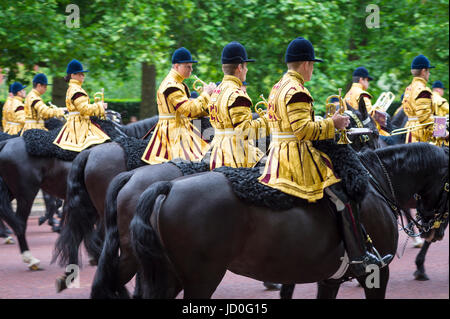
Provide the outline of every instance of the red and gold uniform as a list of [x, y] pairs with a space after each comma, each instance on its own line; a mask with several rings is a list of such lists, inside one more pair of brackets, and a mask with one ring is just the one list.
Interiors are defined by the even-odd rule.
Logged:
[[[414, 77], [412, 83], [406, 88], [402, 104], [405, 114], [409, 117], [405, 127], [409, 127], [424, 123], [433, 122], [432, 94], [431, 89], [427, 87], [427, 82], [425, 79], [418, 77]], [[405, 143], [420, 142], [428, 142], [431, 140], [433, 132], [433, 124], [421, 127], [417, 130], [407, 133]]]
[[372, 97], [368, 92], [364, 90], [362, 84], [358, 83], [353, 83], [352, 86], [345, 96], [344, 98], [347, 103], [354, 109], [359, 111], [359, 104], [362, 98], [363, 100], [365, 105], [368, 113], [371, 114], [373, 110], [372, 109], [372, 105], [371, 101]]
[[268, 129], [267, 121], [264, 117], [253, 120], [251, 109], [252, 103], [250, 98], [242, 88], [242, 83], [240, 79], [232, 75], [225, 75], [220, 85], [216, 88], [211, 96], [211, 102], [209, 106], [210, 121], [215, 130], [214, 140], [211, 143], [211, 149], [210, 168], [212, 169], [223, 166], [236, 167], [253, 167], [264, 156], [263, 152], [253, 145], [252, 139], [268, 135]]
[[183, 77], [173, 68], [162, 82], [157, 92], [157, 99], [159, 116], [159, 120], [156, 126], [152, 137], [149, 142], [141, 160], [149, 164], [159, 164], [177, 158], [192, 161], [200, 161], [208, 150], [209, 146], [201, 137], [199, 130], [191, 123], [191, 119], [207, 115], [207, 107], [210, 100], [209, 94], [203, 91], [197, 99], [189, 99], [190, 93], [187, 85], [183, 83]]
[[259, 178], [260, 182], [284, 192], [313, 202], [322, 198], [324, 189], [329, 186], [341, 181], [335, 177], [331, 167], [331, 161], [327, 155], [314, 148], [312, 144], [313, 140], [333, 139], [335, 135], [335, 127], [331, 118], [316, 122], [314, 118], [313, 99], [310, 93], [304, 86], [304, 80], [301, 74], [290, 69], [273, 88], [268, 101], [268, 121], [272, 137], [268, 157], [263, 175]]
[[52, 108], [48, 106], [43, 102], [42, 98], [39, 93], [36, 89], [32, 89], [28, 94], [25, 100], [24, 108], [25, 114], [25, 124], [22, 131], [21, 136], [24, 131], [31, 129], [41, 129], [46, 130], [44, 123], [44, 120], [54, 117], [62, 117], [64, 114], [64, 110], [57, 108]]
[[5, 123], [4, 132], [8, 134], [13, 135], [19, 134], [23, 127], [25, 122], [25, 118], [23, 98], [19, 96], [14, 96], [11, 100], [9, 104], [4, 107], [3, 112], [3, 118], [5, 119]]
[[[370, 116], [374, 117], [376, 111], [385, 111], [383, 110], [378, 110], [374, 108], [371, 101], [372, 97], [368, 92], [364, 90], [362, 84], [358, 83], [353, 83], [352, 86], [345, 96], [344, 98], [347, 103], [354, 109], [359, 110], [360, 103], [364, 103], [367, 111]], [[390, 134], [382, 129], [379, 123], [375, 120], [375, 124], [378, 130], [380, 135], [389, 136]]]
[[72, 151], [79, 152], [93, 145], [102, 143], [110, 139], [106, 133], [105, 133], [90, 120], [90, 116], [104, 116], [105, 112], [101, 102], [90, 104], [89, 101], [89, 97], [85, 90], [81, 87], [81, 83], [77, 80], [71, 79], [69, 83], [69, 87], [66, 94], [66, 106], [69, 113], [67, 120], [53, 143], [64, 149]]
[[13, 97], [9, 96], [8, 96], [3, 106], [2, 111], [2, 126], [3, 132], [5, 132], [7, 128], [6, 113], [9, 106], [13, 99]]

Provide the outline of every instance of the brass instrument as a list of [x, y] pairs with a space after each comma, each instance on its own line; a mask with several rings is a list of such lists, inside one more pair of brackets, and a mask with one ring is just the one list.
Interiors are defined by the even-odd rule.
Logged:
[[333, 98], [338, 98], [339, 100], [339, 96], [337, 95], [330, 95], [326, 100], [326, 107], [325, 118], [328, 118], [333, 116], [333, 115], [337, 110], [337, 108], [335, 104], [334, 103], [330, 103], [329, 100]]
[[[421, 127], [431, 125], [435, 126], [433, 127], [434, 131], [436, 131], [440, 128], [438, 128], [437, 118], [443, 118], [441, 117], [435, 117], [434, 120], [426, 123], [417, 124], [412, 126], [400, 128], [392, 131], [390, 135], [392, 136], [396, 135], [400, 135], [409, 133], [421, 129]], [[448, 125], [448, 116], [446, 119], [446, 125]]]
[[[261, 118], [265, 116], [266, 112], [267, 112], [268, 104], [267, 100], [264, 97], [262, 93], [259, 97], [263, 100], [258, 102], [255, 105], [255, 109], [258, 114]], [[265, 107], [265, 109], [259, 108], [258, 106], [260, 105], [264, 105]]]
[[[102, 105], [103, 108], [104, 98], [104, 88], [102, 88], [100, 92], [96, 92], [94, 95], [94, 101], [95, 103], [99, 103], [99, 101]], [[100, 117], [100, 118], [104, 120], [107, 117], [104, 115]]]
[[[348, 138], [346, 129], [341, 129], [339, 131], [340, 133], [340, 137], [337, 143], [338, 144], [350, 144], [352, 143]], [[339, 106], [339, 111], [340, 115], [343, 115], [345, 111], [343, 101], [341, 97], [341, 93], [342, 89], [340, 87], [338, 96], [340, 107]]]
[[207, 84], [195, 75], [193, 75], [195, 79], [195, 80], [192, 85], [193, 89], [199, 93], [199, 94], [203, 91], [203, 87], [207, 86]]
[[388, 91], [390, 92], [383, 92], [379, 97], [373, 106], [373, 109], [378, 109], [382, 111], [386, 112], [390, 105], [391, 105], [395, 98], [395, 96], [392, 92]]

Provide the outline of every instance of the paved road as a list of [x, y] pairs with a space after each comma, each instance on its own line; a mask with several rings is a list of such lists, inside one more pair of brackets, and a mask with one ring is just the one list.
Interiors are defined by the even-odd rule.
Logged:
[[[63, 273], [63, 269], [54, 264], [50, 264], [53, 249], [57, 234], [52, 233], [48, 225], [38, 226], [37, 216], [32, 216], [29, 221], [27, 236], [31, 251], [35, 257], [41, 260], [41, 271], [29, 271], [21, 260], [17, 244], [9, 245], [0, 244], [0, 298], [19, 298], [82, 299], [89, 298], [90, 287], [96, 268], [88, 265], [87, 256], [83, 250], [83, 266], [81, 270], [80, 287], [69, 289], [59, 294], [55, 292], [54, 283], [55, 279]], [[390, 267], [391, 274], [386, 297], [390, 299], [449, 299], [449, 238], [448, 229], [444, 240], [431, 246], [427, 255], [426, 270], [431, 280], [423, 282], [415, 281], [412, 275], [415, 270], [414, 260], [419, 250], [412, 247], [412, 240], [408, 241], [404, 254], [399, 260], [396, 256]], [[214, 294], [213, 298], [275, 299], [279, 298], [278, 291], [267, 291], [261, 283], [255, 280], [227, 272], [222, 282]], [[337, 298], [346, 299], [359, 299], [364, 298], [364, 291], [354, 281], [343, 284]], [[315, 284], [296, 285], [294, 298], [303, 299], [310, 299], [315, 298], [316, 290]], [[405, 236], [400, 234], [399, 251], [403, 247]], [[135, 282], [128, 283], [128, 288], [132, 290]], [[178, 298], [183, 297], [181, 292]]]

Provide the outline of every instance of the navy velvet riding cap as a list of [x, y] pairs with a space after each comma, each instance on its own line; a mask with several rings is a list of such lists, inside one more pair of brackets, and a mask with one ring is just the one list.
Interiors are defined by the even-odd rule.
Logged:
[[14, 82], [11, 86], [11, 91], [14, 95], [15, 94], [25, 88], [27, 87], [25, 86], [24, 86], [19, 82]]
[[172, 64], [181, 63], [198, 63], [198, 61], [192, 59], [192, 57], [190, 51], [183, 47], [179, 48], [180, 49], [175, 50], [172, 56]]
[[421, 54], [414, 58], [411, 64], [411, 69], [426, 69], [435, 68], [435, 66], [431, 66], [429, 61], [428, 58]]
[[70, 61], [67, 67], [66, 73], [69, 74], [74, 74], [84, 72], [88, 72], [88, 70], [83, 70], [82, 64], [77, 60], [76, 59], [72, 59], [74, 60]]
[[225, 46], [222, 52], [221, 58], [222, 64], [238, 64], [246, 62], [255, 62], [255, 60], [253, 59], [248, 59], [247, 53], [245, 47], [241, 44], [238, 42], [235, 41], [231, 42]]
[[373, 78], [369, 76], [369, 74], [368, 70], [364, 67], [359, 67], [355, 69], [353, 73], [353, 76], [357, 76], [363, 78], [368, 78], [369, 80], [373, 80]]
[[32, 82], [35, 83], [39, 83], [45, 85], [52, 85], [48, 83], [48, 80], [45, 74], [41, 73], [39, 73], [34, 77]]
[[314, 49], [312, 43], [308, 40], [302, 37], [298, 37], [290, 42], [287, 48], [285, 56], [285, 63], [300, 61], [308, 61], [323, 62], [323, 60], [315, 58], [315, 54]]

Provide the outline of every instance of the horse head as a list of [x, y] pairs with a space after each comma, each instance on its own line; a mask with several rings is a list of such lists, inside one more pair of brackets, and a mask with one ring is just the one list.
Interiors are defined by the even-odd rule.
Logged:
[[354, 150], [358, 152], [367, 149], [376, 149], [380, 147], [378, 140], [379, 133], [374, 121], [370, 116], [364, 106], [361, 107], [359, 111], [347, 104], [347, 111], [345, 112], [350, 118], [350, 124], [348, 128], [353, 128], [362, 127], [370, 129], [372, 133], [365, 135], [355, 135], [348, 137], [352, 143], [351, 145]]
[[122, 124], [122, 115], [120, 113], [113, 110], [107, 109], [105, 112], [106, 118], [107, 118], [112, 121], [113, 121], [118, 124]]
[[421, 219], [422, 231], [421, 237], [426, 238], [431, 238], [432, 242], [443, 239], [445, 230], [448, 226], [449, 206], [449, 183], [448, 164], [449, 158], [448, 147], [444, 147], [442, 148], [444, 155], [442, 161], [442, 165], [439, 165], [439, 159], [436, 164], [438, 175], [443, 177], [440, 180], [436, 181], [430, 185], [426, 185], [421, 193], [417, 197], [417, 210], [420, 221]]

